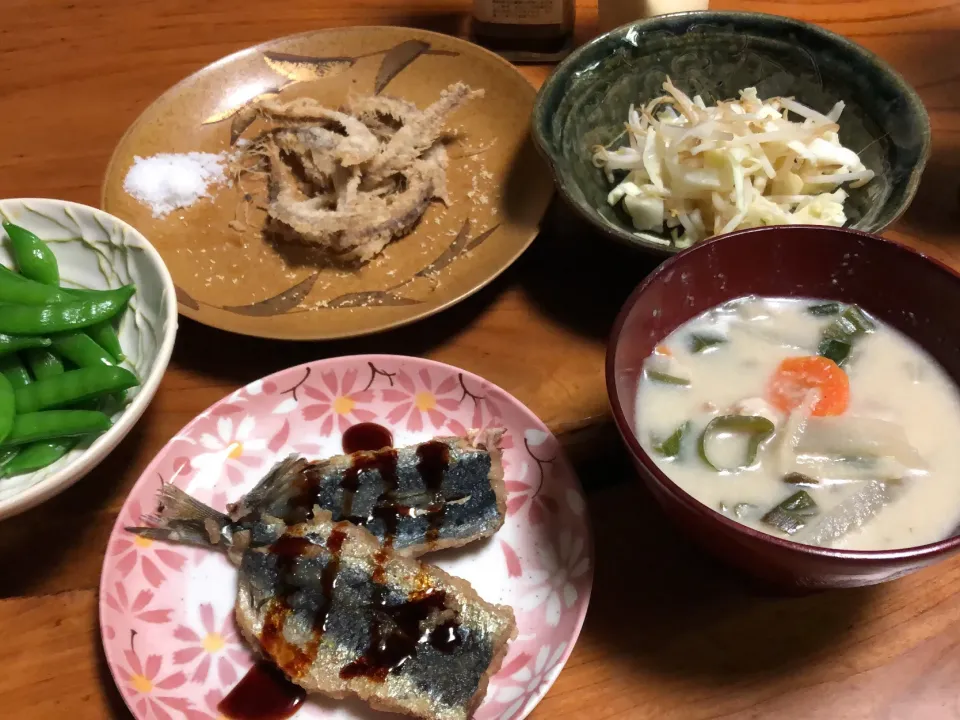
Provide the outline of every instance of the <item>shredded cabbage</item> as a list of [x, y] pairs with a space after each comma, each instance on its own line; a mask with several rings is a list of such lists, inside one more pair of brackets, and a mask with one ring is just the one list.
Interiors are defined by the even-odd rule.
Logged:
[[856, 153], [840, 144], [837, 123], [845, 105], [840, 101], [825, 115], [790, 98], [759, 99], [755, 88], [741, 89], [739, 98], [707, 107], [699, 96], [691, 99], [668, 80], [662, 85], [666, 94], [637, 109], [631, 105], [625, 127], [628, 144], [613, 151], [601, 146], [594, 148], [593, 162], [614, 186], [606, 201], [614, 207], [619, 203], [630, 216], [637, 232], [669, 233], [669, 244], [682, 249], [708, 237], [739, 229], [780, 224], [811, 224], [841, 226], [847, 221], [843, 206], [848, 194], [839, 186], [847, 182], [856, 189], [870, 181], [875, 174], [864, 166]]

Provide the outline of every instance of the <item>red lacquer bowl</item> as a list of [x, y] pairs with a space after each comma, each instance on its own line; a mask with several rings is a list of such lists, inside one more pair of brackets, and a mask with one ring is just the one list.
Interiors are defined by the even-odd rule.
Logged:
[[951, 537], [935, 543], [892, 551], [848, 551], [811, 547], [770, 536], [737, 523], [696, 500], [669, 479], [643, 449], [634, 434], [635, 394], [641, 366], [656, 344], [683, 323], [715, 305], [743, 295], [802, 296], [857, 303], [925, 348], [955, 380], [960, 383], [960, 276], [939, 262], [882, 238], [851, 230], [819, 227], [791, 226], [746, 230], [704, 242], [663, 263], [630, 295], [613, 328], [606, 360], [607, 389], [615, 421], [641, 478], [669, 516], [709, 551], [750, 574], [779, 585], [797, 588], [855, 587], [889, 581], [960, 552], [960, 528]]

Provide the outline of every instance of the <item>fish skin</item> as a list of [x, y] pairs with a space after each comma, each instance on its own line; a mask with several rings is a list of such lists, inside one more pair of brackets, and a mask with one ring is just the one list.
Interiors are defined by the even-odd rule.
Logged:
[[[384, 496], [385, 484], [379, 470], [360, 471], [350, 517], [344, 514], [343, 478], [356, 456], [373, 457], [380, 453], [363, 452], [312, 462], [293, 455], [276, 464], [258, 484], [236, 503], [228, 506], [229, 514], [220, 513], [195, 500], [174, 485], [165, 482], [160, 489], [157, 512], [144, 517], [150, 527], [127, 528], [134, 533], [153, 539], [206, 546], [217, 545], [231, 552], [272, 542], [284, 531], [282, 526], [307, 522], [317, 509], [332, 511], [336, 520], [345, 519], [364, 526], [403, 555], [416, 556], [431, 551], [462, 546], [493, 535], [505, 522], [507, 494], [499, 445], [504, 431], [495, 429], [471, 432], [464, 438], [439, 438], [428, 442], [448, 445], [451, 458], [439, 489], [443, 499], [442, 522], [434, 521], [437, 537], [428, 537], [431, 509], [436, 507], [438, 498], [427, 486], [416, 467], [417, 449], [427, 443], [397, 449], [397, 492]], [[402, 503], [409, 512], [397, 517], [394, 534], [374, 509]], [[317, 479], [307, 482], [303, 479], [312, 476]]]
[[[308, 538], [310, 545], [307, 555], [288, 564], [272, 547], [250, 548], [242, 556], [236, 610], [237, 622], [245, 638], [305, 690], [334, 697], [356, 694], [378, 709], [443, 720], [467, 720], [485, 696], [488, 680], [499, 668], [517, 629], [511, 608], [484, 602], [467, 582], [382, 547], [372, 534], [350, 523], [333, 521], [331, 514], [321, 511], [308, 523], [288, 528], [285, 537]], [[340, 672], [366, 653], [371, 643], [371, 625], [383, 621], [374, 596], [377, 586], [387, 587], [385, 605], [394, 607], [424, 593], [446, 593], [442, 618], [455, 617], [462, 643], [450, 652], [439, 650], [421, 638], [412, 654], [381, 681], [362, 676], [344, 679]], [[325, 596], [324, 575], [331, 561], [339, 563], [330, 598]], [[327, 545], [334, 529], [346, 536], [337, 554], [332, 553]], [[425, 637], [430, 619], [420, 624]], [[318, 611], [323, 612], [324, 622], [318, 623]], [[382, 583], [372, 579], [380, 574]]]
[[[342, 455], [312, 463], [289, 459], [276, 467], [247, 495], [229, 508], [231, 520], [241, 524], [261, 515], [270, 515], [291, 524], [308, 520], [316, 507], [330, 511], [336, 520], [346, 519], [366, 527], [383, 542], [390, 535], [396, 551], [413, 556], [429, 551], [461, 546], [493, 535], [505, 521], [507, 492], [504, 483], [500, 442], [503, 430], [470, 432], [466, 438], [437, 438], [430, 443], [442, 442], [449, 447], [450, 460], [439, 489], [443, 499], [442, 521], [436, 524], [437, 536], [428, 538], [431, 522], [429, 509], [438, 499], [426, 484], [417, 467], [419, 460], [416, 450], [427, 443], [402, 448]], [[359, 457], [367, 458], [374, 467], [374, 459], [390, 453], [396, 454], [396, 488], [389, 488], [380, 470], [375, 468], [360, 471], [353, 494], [344, 488], [344, 478]], [[394, 503], [412, 510], [399, 516], [392, 534], [385, 519], [378, 517], [374, 509]]]
[[[213, 543], [201, 533], [185, 532], [186, 516], [159, 535], [151, 535], [152, 528], [130, 528], [134, 532], [166, 541], [202, 545], [224, 551], [239, 570], [235, 615], [240, 629], [248, 643], [306, 691], [339, 698], [354, 694], [378, 709], [434, 720], [468, 720], [483, 699], [491, 676], [499, 669], [517, 629], [512, 609], [484, 601], [467, 582], [385, 547], [366, 529], [344, 521], [335, 521], [329, 512], [318, 509], [311, 521], [291, 526], [264, 515], [245, 529], [219, 534]], [[398, 663], [378, 666], [379, 675], [344, 676], [344, 670], [369, 657], [378, 637], [394, 637], [400, 631], [402, 637], [419, 638]], [[442, 606], [418, 622], [414, 634], [402, 634], [402, 626], [391, 619], [408, 603], [425, 597], [442, 598]], [[453, 648], [438, 649], [429, 638], [432, 629], [449, 620], [459, 641]], [[187, 499], [185, 508], [204, 520], [220, 515], [177, 490]], [[251, 535], [273, 538], [270, 545], [251, 546]], [[294, 556], [280, 548], [292, 539], [300, 543]], [[174, 493], [172, 508], [184, 499]], [[339, 533], [341, 539], [334, 548], [333, 533]]]

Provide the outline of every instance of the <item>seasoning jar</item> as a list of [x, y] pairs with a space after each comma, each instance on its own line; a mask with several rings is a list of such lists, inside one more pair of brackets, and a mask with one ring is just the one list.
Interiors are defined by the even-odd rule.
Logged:
[[575, 17], [575, 0], [474, 0], [471, 30], [472, 37], [478, 43], [514, 62], [543, 62], [561, 60], [572, 48]]
[[598, 20], [600, 31], [605, 32], [625, 24], [644, 18], [669, 13], [708, 9], [709, 0], [598, 0]]

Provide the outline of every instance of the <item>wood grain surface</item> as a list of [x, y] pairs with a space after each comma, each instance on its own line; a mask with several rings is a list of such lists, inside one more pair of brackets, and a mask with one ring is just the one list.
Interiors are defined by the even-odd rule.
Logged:
[[[593, 235], [555, 203], [537, 242], [518, 264], [486, 290], [456, 308], [408, 329], [356, 341], [321, 344], [284, 344], [235, 337], [183, 321], [173, 361], [152, 406], [130, 436], [98, 470], [55, 500], [0, 526], [0, 716], [27, 720], [129, 718], [104, 665], [96, 620], [96, 589], [108, 531], [131, 484], [162, 445], [199, 411], [237, 387], [275, 370], [313, 358], [368, 351], [423, 355], [464, 367], [502, 385], [553, 426], [587, 428], [572, 435], [572, 449], [587, 489], [596, 533], [597, 571], [591, 612], [572, 658], [533, 718], [626, 718], [671, 720], [808, 718], [814, 720], [944, 720], [960, 717], [960, 558], [886, 586], [789, 598], [767, 595], [713, 563], [669, 526], [636, 482], [608, 422], [602, 372], [605, 338], [620, 303], [652, 264]], [[462, 0], [2, 0], [0, 10], [0, 197], [57, 197], [95, 205], [108, 155], [126, 127], [155, 97], [187, 74], [228, 53], [271, 38], [315, 28], [359, 24], [406, 24], [457, 33], [470, 3]], [[813, 21], [853, 38], [889, 61], [917, 88], [930, 110], [935, 148], [917, 199], [890, 235], [960, 268], [960, 0], [773, 0], [711, 3], [715, 7], [773, 12]], [[578, 39], [594, 35], [595, 4], [578, 4]], [[550, 68], [530, 65], [522, 70], [534, 85], [543, 81]]]

